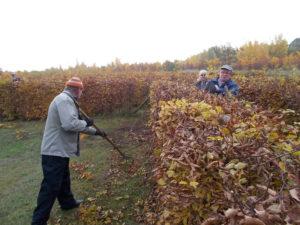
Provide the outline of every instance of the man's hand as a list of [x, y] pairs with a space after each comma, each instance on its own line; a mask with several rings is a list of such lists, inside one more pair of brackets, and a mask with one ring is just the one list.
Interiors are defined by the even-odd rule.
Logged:
[[210, 81], [206, 84], [205, 90], [211, 93], [216, 93], [218, 91], [214, 83]]
[[84, 118], [85, 122], [86, 120], [87, 125], [86, 126], [88, 127], [93, 125], [94, 123], [93, 119], [91, 118]]
[[99, 129], [99, 130], [96, 131], [95, 135], [102, 136], [103, 137], [107, 137], [107, 134], [103, 131]]

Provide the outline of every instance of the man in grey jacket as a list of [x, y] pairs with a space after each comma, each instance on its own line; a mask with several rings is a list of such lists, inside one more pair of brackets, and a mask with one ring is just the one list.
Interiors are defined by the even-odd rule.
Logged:
[[66, 82], [66, 86], [63, 92], [56, 96], [49, 106], [47, 118], [41, 147], [42, 167], [44, 177], [41, 186], [37, 200], [37, 206], [34, 211], [32, 221], [32, 225], [46, 225], [49, 218], [52, 207], [56, 199], [57, 198], [62, 209], [67, 210], [75, 208], [79, 206], [82, 200], [75, 200], [71, 190], [69, 166], [69, 157], [80, 156], [79, 135], [80, 132], [92, 135], [106, 136], [105, 132], [99, 131], [92, 127], [94, 121], [90, 118], [81, 118], [75, 101], [79, 99], [82, 93], [83, 87], [81, 80], [77, 77], [73, 77], [68, 81]]

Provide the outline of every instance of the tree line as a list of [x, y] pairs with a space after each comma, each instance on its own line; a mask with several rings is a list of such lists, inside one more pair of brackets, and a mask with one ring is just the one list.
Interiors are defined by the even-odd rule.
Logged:
[[[282, 37], [282, 35], [277, 35], [271, 43], [261, 43], [257, 41], [251, 41], [238, 48], [235, 48], [230, 45], [216, 46], [211, 47], [203, 51], [184, 60], [177, 60], [171, 61], [167, 60], [163, 63], [159, 62], [151, 63], [122, 63], [120, 59], [116, 58], [113, 62], [105, 66], [99, 67], [95, 65], [88, 67], [84, 63], [78, 64], [72, 69], [89, 69], [98, 71], [99, 70], [106, 72], [135, 71], [141, 72], [150, 71], [168, 71], [191, 70], [197, 70], [202, 68], [215, 69], [224, 64], [229, 64], [236, 69], [245, 70], [258, 69], [276, 69], [280, 68], [288, 70], [296, 68], [300, 69], [300, 38], [298, 38], [289, 44], [287, 40]], [[55, 70], [63, 70], [60, 68], [51, 68], [50, 71]], [[3, 72], [0, 68], [0, 74]]]
[[204, 68], [213, 69], [225, 64], [229, 64], [238, 69], [274, 69], [281, 68], [289, 70], [290, 69], [296, 68], [300, 69], [300, 38], [295, 39], [290, 45], [288, 41], [281, 36], [283, 35], [279, 35], [270, 43], [262, 43], [255, 41], [246, 43], [237, 49], [229, 45], [219, 46], [214, 46], [207, 49], [196, 55], [194, 55], [184, 60], [166, 61], [162, 63], [150, 63], [122, 64], [120, 60], [117, 59], [106, 67], [106, 69], [113, 70], [118, 70], [122, 71], [126, 70], [151, 71], [156, 71], [160, 70], [167, 71], [188, 70], [192, 70]]

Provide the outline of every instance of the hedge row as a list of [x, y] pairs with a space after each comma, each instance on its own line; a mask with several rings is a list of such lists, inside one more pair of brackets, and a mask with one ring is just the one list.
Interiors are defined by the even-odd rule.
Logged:
[[[195, 88], [196, 74], [180, 73], [168, 73], [164, 72], [160, 73], [122, 73], [98, 74], [94, 70], [87, 74], [88, 70], [80, 72], [79, 70], [79, 75], [83, 80], [85, 88], [81, 101], [82, 107], [89, 113], [93, 114], [102, 113], [106, 113], [122, 109], [127, 111], [140, 104], [146, 97], [149, 93], [149, 89], [152, 82], [158, 80], [163, 84], [169, 81], [180, 81], [180, 84], [186, 84], [186, 92], [190, 92]], [[54, 73], [49, 73], [39, 75], [27, 73], [18, 75], [23, 79], [18, 87], [13, 86], [9, 81], [9, 75], [1, 75], [0, 90], [0, 117], [12, 119], [19, 118], [28, 120], [46, 118], [48, 106], [54, 96], [63, 90], [64, 84], [73, 74], [69, 71], [57, 71]], [[271, 77], [261, 75], [250, 77], [238, 75], [234, 77], [241, 88], [238, 98], [254, 102], [265, 108], [272, 108], [277, 110], [282, 108], [294, 110], [300, 114], [300, 79], [296, 77], [287, 79]]]
[[260, 76], [247, 77], [239, 76], [236, 79], [240, 86], [240, 92], [239, 96], [243, 99], [254, 102], [265, 108], [282, 109], [291, 109], [296, 111], [300, 113], [300, 78], [277, 77]]
[[300, 192], [299, 188], [300, 170], [300, 136], [299, 127], [287, 125], [279, 114], [264, 110], [248, 102], [214, 96], [198, 91], [191, 91], [186, 85], [175, 82], [160, 83], [154, 82], [151, 89], [151, 123], [156, 139], [156, 147], [153, 152], [155, 159], [154, 178], [157, 183], [151, 200], [152, 212], [146, 212], [148, 223], [153, 224], [248, 224], [298, 224], [300, 220]]
[[[118, 110], [129, 111], [143, 102], [145, 98], [149, 95], [149, 87], [153, 80], [160, 80], [163, 82], [166, 80], [182, 80], [192, 76], [187, 76], [183, 73], [178, 73], [174, 74], [168, 73], [147, 73], [134, 73], [88, 74], [81, 74], [77, 75], [82, 79], [85, 87], [80, 103], [83, 109], [88, 113], [92, 115], [103, 113], [109, 113]], [[31, 119], [44, 119], [47, 115], [48, 107], [53, 98], [63, 90], [64, 84], [74, 74], [64, 73], [60, 73], [42, 75], [24, 74], [20, 74], [21, 81], [18, 86], [13, 85], [9, 80], [8, 75], [3, 78], [0, 83], [0, 118], [33, 120]]]

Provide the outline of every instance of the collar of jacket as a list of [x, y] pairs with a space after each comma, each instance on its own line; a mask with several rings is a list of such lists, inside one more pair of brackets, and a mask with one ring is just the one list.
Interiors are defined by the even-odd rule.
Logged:
[[68, 96], [72, 98], [72, 100], [76, 100], [77, 102], [77, 98], [70, 92], [71, 91], [65, 90], [61, 93], [64, 93], [68, 95]]
[[[227, 85], [227, 86], [231, 84], [232, 83], [232, 79], [227, 80], [225, 83], [224, 82], [222, 86]], [[219, 77], [216, 78], [212, 80], [218, 84], [219, 84]]]

